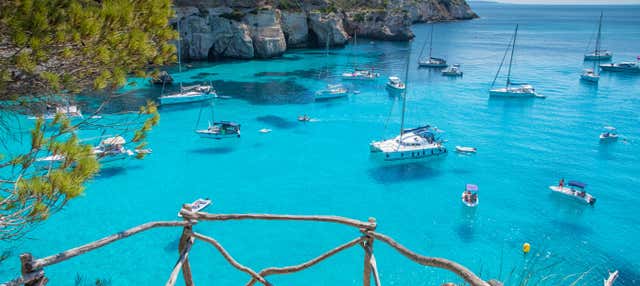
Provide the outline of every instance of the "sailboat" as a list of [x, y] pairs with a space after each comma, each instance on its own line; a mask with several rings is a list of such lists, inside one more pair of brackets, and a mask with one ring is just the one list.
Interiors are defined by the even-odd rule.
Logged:
[[370, 143], [370, 152], [379, 157], [385, 161], [404, 161], [408, 160], [415, 161], [424, 160], [430, 158], [441, 157], [447, 155], [447, 149], [437, 137], [438, 130], [434, 127], [427, 125], [409, 129], [404, 128], [407, 92], [408, 88], [408, 66], [409, 62], [407, 62], [407, 68], [405, 71], [405, 78], [407, 79], [404, 84], [403, 95], [401, 122], [399, 135], [393, 138], [379, 141], [374, 141]]
[[[183, 87], [181, 82], [180, 86], [180, 90], [177, 92], [165, 95], [159, 96], [160, 105], [164, 105], [197, 102], [211, 99], [217, 97], [216, 92], [211, 84], [207, 85], [199, 85], [189, 86]], [[180, 33], [180, 23], [178, 20], [177, 28], [180, 35], [177, 52], [178, 52], [178, 56], [179, 72], [181, 72], [181, 40], [182, 36]]]
[[[369, 69], [359, 69], [357, 66], [357, 59], [356, 57], [356, 62], [354, 66], [354, 70], [351, 72], [346, 72], [342, 74], [342, 78], [346, 80], [375, 80], [380, 77], [379, 73], [375, 72], [373, 68]], [[356, 46], [357, 42], [357, 29], [354, 33], [354, 47]]]
[[[518, 25], [516, 25], [513, 40], [510, 44], [507, 49], [492, 83], [491, 88], [489, 92], [490, 96], [499, 97], [512, 97], [517, 98], [540, 97], [544, 97], [536, 92], [534, 87], [532, 85], [524, 83], [515, 83], [511, 81], [511, 73], [514, 56], [515, 47], [518, 29]], [[505, 59], [506, 55], [509, 50], [511, 51], [508, 70], [507, 78], [505, 87], [499, 88], [493, 88], [499, 75]]]
[[[326, 89], [316, 91], [314, 98], [315, 101], [346, 97], [348, 93], [348, 89], [341, 84], [327, 84]], [[325, 70], [326, 76], [329, 77], [329, 70], [328, 63], [330, 43], [331, 38], [329, 32], [327, 34], [326, 48], [325, 51], [326, 55]]]
[[599, 20], [598, 29], [597, 33], [595, 47], [594, 51], [586, 54], [584, 56], [584, 60], [588, 61], [595, 60], [604, 61], [611, 60], [612, 56], [612, 52], [607, 50], [602, 50], [601, 47], [601, 33], [603, 14], [602, 11]]
[[431, 30], [429, 44], [429, 53], [428, 57], [424, 58], [422, 57], [424, 49], [426, 45], [426, 41], [422, 48], [420, 55], [419, 65], [420, 67], [443, 68], [448, 66], [445, 59], [441, 58], [433, 57], [432, 54], [432, 47], [434, 30], [434, 26], [432, 23], [431, 28]]
[[[211, 102], [211, 121], [209, 121], [207, 129], [198, 129], [194, 131], [202, 138], [213, 139], [221, 140], [219, 139], [234, 138], [239, 138], [241, 134], [240, 129], [241, 125], [237, 123], [229, 121], [214, 121], [214, 111], [213, 102]], [[198, 125], [202, 111], [202, 108], [196, 124], [196, 126]]]

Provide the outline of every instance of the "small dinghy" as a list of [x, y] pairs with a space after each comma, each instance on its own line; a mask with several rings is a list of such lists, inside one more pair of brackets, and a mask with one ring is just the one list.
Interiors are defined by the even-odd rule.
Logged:
[[590, 205], [594, 205], [596, 201], [596, 198], [584, 190], [586, 188], [586, 184], [581, 182], [575, 181], [569, 181], [568, 186], [564, 186], [564, 180], [561, 180], [559, 184], [554, 186], [549, 187], [553, 192], [567, 196], [576, 200]]
[[473, 147], [457, 146], [456, 147], [456, 151], [460, 153], [476, 153], [477, 149]]
[[[190, 204], [192, 212], [198, 212], [211, 204], [211, 200], [207, 198], [205, 199], [200, 198]], [[179, 211], [178, 215], [179, 217], [183, 217], [182, 216]]]
[[606, 126], [603, 128], [603, 132], [599, 135], [599, 139], [602, 141], [614, 141], [618, 139], [618, 135], [616, 132], [616, 128], [611, 126]]
[[269, 133], [273, 130], [266, 128], [262, 128], [264, 129], [260, 129], [259, 132], [262, 133]]
[[461, 198], [462, 203], [468, 207], [475, 207], [479, 205], [478, 189], [477, 185], [473, 184], [467, 184], [465, 188], [465, 191], [462, 193]]

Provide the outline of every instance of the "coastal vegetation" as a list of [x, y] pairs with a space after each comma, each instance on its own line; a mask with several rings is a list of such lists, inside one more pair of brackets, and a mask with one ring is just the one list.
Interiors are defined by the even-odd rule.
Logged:
[[[40, 1], [26, 0], [22, 1], [1, 1], [0, 7], [0, 123], [4, 153], [0, 163], [0, 241], [20, 237], [33, 224], [44, 220], [71, 200], [83, 193], [85, 183], [99, 172], [100, 165], [90, 145], [83, 143], [77, 132], [89, 125], [107, 132], [114, 131], [112, 123], [102, 123], [97, 115], [109, 101], [118, 96], [117, 90], [127, 83], [127, 76], [133, 75], [144, 77], [154, 72], [152, 68], [176, 61], [175, 48], [171, 42], [178, 34], [168, 25], [173, 13], [170, 0], [113, 1], [79, 0], [54, 0]], [[102, 102], [92, 113], [92, 119], [84, 119], [78, 122], [59, 112], [48, 120], [41, 116], [36, 118], [30, 132], [30, 143], [27, 150], [15, 151], [8, 147], [12, 142], [19, 142], [23, 133], [12, 124], [23, 114], [41, 114], [46, 107], [65, 107], [77, 101], [81, 94], [92, 94], [93, 99]], [[136, 148], [144, 148], [146, 135], [160, 120], [156, 107], [152, 102], [140, 107], [138, 114], [123, 122], [118, 122], [117, 132], [130, 135], [130, 142], [138, 144]], [[44, 169], [38, 169], [34, 166], [37, 156], [52, 154], [64, 158], [61, 164]]]

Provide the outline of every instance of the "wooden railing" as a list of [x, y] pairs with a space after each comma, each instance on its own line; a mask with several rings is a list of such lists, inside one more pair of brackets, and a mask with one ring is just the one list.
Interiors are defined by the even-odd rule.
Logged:
[[[249, 275], [247, 286], [253, 285], [258, 282], [264, 285], [271, 285], [266, 277], [272, 275], [294, 273], [308, 268], [332, 256], [337, 253], [359, 244], [364, 250], [363, 286], [370, 286], [372, 275], [376, 286], [381, 286], [375, 260], [373, 244], [375, 240], [385, 243], [409, 259], [421, 265], [445, 269], [454, 273], [471, 286], [489, 286], [500, 285], [498, 281], [484, 281], [464, 266], [452, 261], [442, 258], [422, 256], [406, 248], [391, 238], [375, 231], [377, 224], [375, 219], [371, 218], [366, 222], [338, 216], [313, 216], [258, 214], [213, 214], [200, 212], [192, 213], [189, 205], [184, 205], [180, 212], [184, 221], [163, 221], [146, 223], [87, 244], [47, 257], [36, 259], [29, 253], [20, 255], [22, 276], [0, 285], [2, 286], [24, 285], [28, 286], [45, 285], [48, 281], [43, 268], [66, 260], [144, 231], [160, 227], [183, 227], [178, 247], [179, 257], [165, 285], [170, 286], [175, 285], [181, 271], [186, 286], [194, 286], [189, 259], [189, 253], [194, 242], [199, 240], [213, 245], [233, 267]], [[356, 228], [361, 232], [359, 236], [312, 259], [297, 265], [282, 267], [271, 267], [256, 271], [240, 263], [215, 239], [193, 231], [193, 226], [200, 221], [224, 221], [226, 220], [267, 220], [310, 221], [336, 223]]]

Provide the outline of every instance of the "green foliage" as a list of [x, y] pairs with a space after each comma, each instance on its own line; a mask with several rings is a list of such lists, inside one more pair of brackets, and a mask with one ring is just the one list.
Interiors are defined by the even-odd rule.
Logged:
[[0, 77], [4, 86], [9, 88], [0, 89], [0, 99], [7, 97], [9, 93], [28, 94], [28, 95], [57, 93], [63, 91], [74, 93], [86, 88], [99, 89], [119, 87], [124, 84], [124, 75], [137, 71], [145, 70], [149, 63], [163, 65], [172, 62], [175, 50], [168, 47], [169, 41], [178, 37], [169, 25], [169, 18], [173, 16], [170, 0], [139, 0], [135, 1], [115, 0], [108, 1], [86, 0], [27, 0], [25, 1], [3, 1], [0, 5], [0, 42], [4, 43], [0, 50], [0, 63], [3, 71], [10, 70], [11, 79], [7, 80], [6, 76]]

